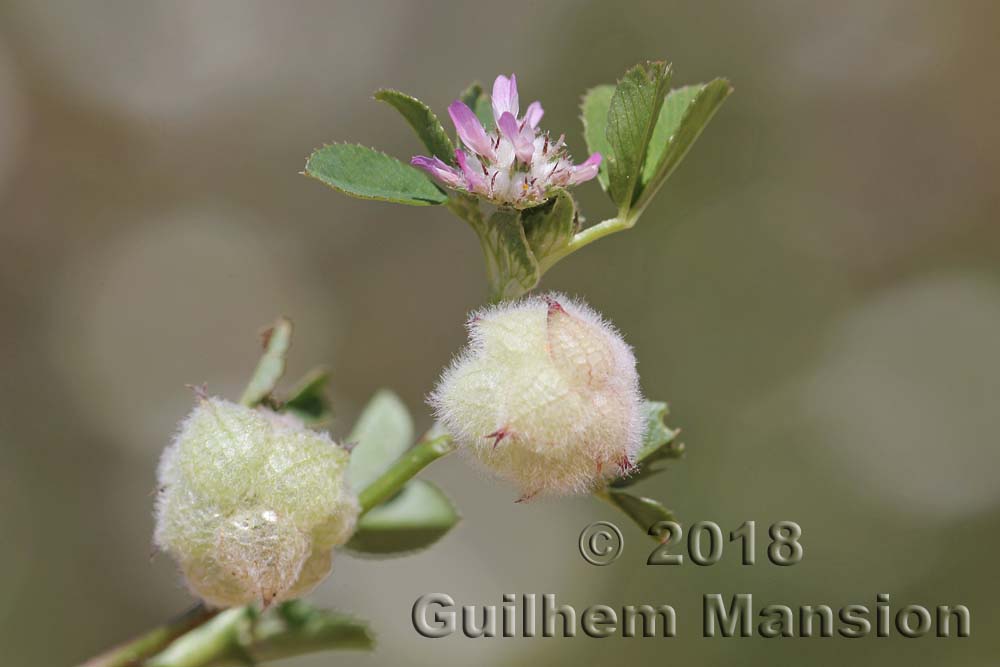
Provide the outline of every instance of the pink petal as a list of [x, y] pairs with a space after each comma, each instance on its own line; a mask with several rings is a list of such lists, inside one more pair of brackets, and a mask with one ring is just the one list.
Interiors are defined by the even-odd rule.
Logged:
[[582, 183], [592, 179], [597, 176], [602, 157], [600, 153], [593, 153], [581, 164], [571, 168], [571, 173], [568, 182], [571, 186]]
[[532, 129], [526, 127], [524, 132], [519, 128], [516, 119], [512, 113], [508, 112], [504, 112], [498, 120], [498, 126], [500, 130], [513, 145], [517, 159], [526, 164], [530, 164], [534, 149], [533, 137], [534, 133]]
[[537, 128], [540, 121], [544, 113], [544, 111], [539, 101], [533, 101], [528, 107], [525, 112], [524, 119], [528, 126], [532, 128]]
[[454, 169], [436, 157], [414, 156], [409, 163], [414, 166], [426, 171], [429, 175], [445, 185], [452, 188], [459, 188], [462, 184], [462, 179], [460, 174]]
[[509, 79], [502, 75], [498, 76], [494, 83], [492, 97], [492, 106], [495, 120], [499, 123], [499, 120], [503, 113], [509, 112], [517, 117], [519, 109], [519, 105], [518, 94], [516, 84], [516, 78], [513, 73]]
[[492, 160], [495, 156], [491, 143], [480, 121], [469, 107], [457, 99], [448, 108], [449, 114], [463, 143], [476, 153]]
[[468, 158], [464, 151], [457, 149], [455, 155], [465, 179], [467, 188], [471, 192], [485, 193], [486, 185], [483, 175], [472, 166], [468, 165]]

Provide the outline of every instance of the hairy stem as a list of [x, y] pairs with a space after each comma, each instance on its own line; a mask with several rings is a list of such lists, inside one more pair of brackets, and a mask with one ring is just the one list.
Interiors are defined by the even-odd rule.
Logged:
[[402, 454], [390, 468], [367, 487], [358, 495], [362, 515], [395, 495], [404, 485], [422, 469], [439, 458], [456, 450], [457, 446], [449, 435], [442, 435], [431, 439], [424, 440]]
[[130, 641], [116, 647], [83, 663], [80, 667], [135, 667], [142, 664], [145, 659], [159, 652], [177, 638], [209, 621], [218, 614], [218, 610], [211, 610], [199, 604], [186, 612], [149, 631]]

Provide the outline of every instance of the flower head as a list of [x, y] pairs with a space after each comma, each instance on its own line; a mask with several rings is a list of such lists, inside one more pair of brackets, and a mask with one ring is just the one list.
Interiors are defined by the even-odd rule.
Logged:
[[456, 168], [435, 157], [414, 156], [410, 163], [424, 170], [439, 182], [450, 188], [465, 191], [487, 199], [498, 205], [525, 208], [542, 203], [549, 197], [553, 188], [575, 185], [595, 178], [602, 158], [599, 153], [592, 154], [582, 164], [574, 165], [567, 153], [563, 135], [554, 141], [538, 127], [544, 112], [539, 101], [532, 102], [520, 116], [516, 77], [500, 75], [494, 82], [491, 98], [494, 124], [486, 129], [466, 103], [456, 100], [449, 106], [448, 111], [464, 147], [455, 151]]
[[473, 316], [469, 324], [470, 344], [444, 373], [430, 400], [445, 428], [486, 467], [519, 486], [526, 499], [539, 493], [566, 494], [586, 492], [632, 468], [645, 428], [633, 353], [617, 332], [587, 305], [552, 294], [486, 308]]
[[186, 418], [173, 442], [164, 452], [158, 471], [160, 488], [156, 504], [155, 544], [176, 559], [192, 592], [213, 606], [222, 607], [259, 602], [265, 606], [307, 593], [325, 577], [330, 570], [333, 548], [349, 540], [360, 507], [344, 478], [350, 455], [324, 434], [309, 430], [293, 417], [261, 409], [253, 409], [216, 398], [204, 398]]

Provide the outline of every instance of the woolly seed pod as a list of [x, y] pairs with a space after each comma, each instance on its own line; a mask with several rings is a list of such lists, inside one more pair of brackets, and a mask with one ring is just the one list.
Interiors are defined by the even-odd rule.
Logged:
[[572, 494], [589, 492], [607, 480], [632, 469], [643, 435], [644, 425], [634, 355], [619, 333], [588, 306], [555, 293], [491, 307], [474, 314], [468, 322], [470, 342], [444, 373], [429, 400], [443, 426], [488, 469], [521, 487], [524, 500], [538, 494]]
[[325, 578], [331, 567], [332, 549], [350, 538], [360, 507], [345, 478], [350, 454], [324, 434], [307, 429], [296, 418], [262, 409], [253, 409], [216, 398], [203, 398], [183, 422], [173, 442], [164, 451], [158, 470], [160, 489], [156, 504], [155, 545], [175, 558], [191, 591], [211, 606], [222, 607], [260, 602], [263, 606], [305, 594]]

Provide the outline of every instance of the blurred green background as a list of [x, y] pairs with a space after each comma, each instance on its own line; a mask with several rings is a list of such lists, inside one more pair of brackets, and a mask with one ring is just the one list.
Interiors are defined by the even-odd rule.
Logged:
[[[715, 520], [727, 531], [746, 521], [795, 520], [804, 528], [805, 559], [793, 568], [740, 567], [735, 549], [716, 567], [646, 567], [651, 541], [608, 508], [589, 498], [514, 504], [515, 490], [484, 481], [457, 457], [429, 470], [466, 516], [462, 524], [430, 552], [387, 562], [342, 557], [313, 599], [371, 620], [381, 639], [375, 654], [334, 653], [288, 661], [286, 666], [640, 663], [708, 665], [995, 665], [1000, 647], [996, 554], [1000, 546], [1000, 262], [999, 4], [986, 2], [303, 2], [3, 2], [0, 6], [0, 536], [0, 646], [4, 665], [71, 665], [189, 605], [168, 557], [149, 558], [154, 463], [193, 399], [185, 384], [207, 382], [211, 392], [236, 397], [256, 361], [258, 328], [283, 313], [298, 324], [290, 377], [324, 361], [334, 370], [340, 436], [375, 389], [392, 386], [427, 427], [423, 398], [464, 337], [463, 318], [486, 294], [480, 254], [473, 233], [442, 209], [398, 207], [349, 199], [297, 174], [312, 147], [348, 138], [406, 158], [421, 147], [393, 110], [370, 99], [375, 88], [389, 85], [423, 98], [440, 112], [469, 81], [516, 71], [524, 100], [542, 99], [547, 130], [565, 133], [579, 160], [585, 155], [576, 107], [582, 91], [649, 57], [674, 61], [676, 85], [726, 75], [737, 89], [636, 229], [588, 248], [553, 269], [543, 286], [583, 296], [618, 325], [636, 350], [646, 395], [669, 402], [690, 454], [640, 490], [666, 501], [684, 521]], [[552, 592], [577, 605], [670, 602], [679, 615], [678, 639], [421, 639], [409, 624], [412, 601], [426, 592], [448, 592], [461, 604], [499, 604], [503, 592]], [[703, 639], [700, 630], [701, 595], [754, 592], [756, 603], [874, 604], [876, 592], [891, 593], [893, 605], [963, 603], [973, 611], [970, 639]], [[579, 530], [596, 519], [616, 520], [625, 530], [625, 554], [609, 568], [590, 567], [576, 553]], [[596, 183], [575, 191], [592, 222], [612, 212]]]

